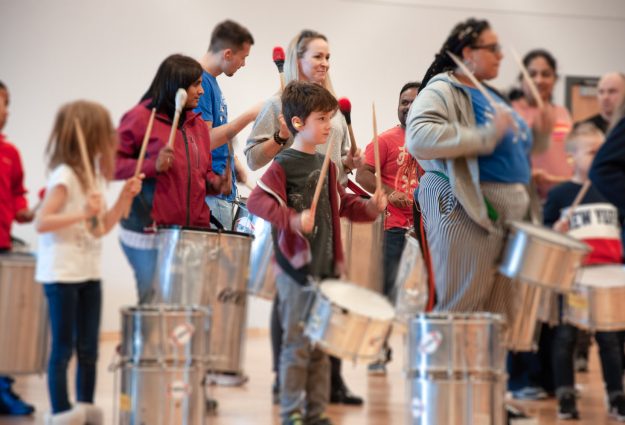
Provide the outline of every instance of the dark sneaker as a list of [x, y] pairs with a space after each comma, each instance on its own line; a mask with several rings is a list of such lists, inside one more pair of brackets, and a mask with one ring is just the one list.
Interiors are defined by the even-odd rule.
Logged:
[[625, 394], [620, 393], [610, 397], [609, 404], [609, 414], [615, 419], [620, 422], [625, 422]]
[[558, 411], [557, 415], [558, 419], [565, 420], [579, 420], [579, 414], [576, 407], [576, 399], [575, 395], [571, 393], [568, 393], [561, 396], [558, 401]]
[[351, 393], [347, 387], [343, 386], [342, 388], [336, 389], [332, 389], [330, 393], [330, 403], [333, 404], [358, 405], [363, 405], [363, 399]]
[[324, 415], [321, 415], [310, 419], [307, 419], [305, 422], [306, 425], [332, 425], [332, 424], [331, 420]]
[[35, 407], [23, 401], [12, 389], [13, 379], [6, 377], [0, 377], [0, 415], [7, 415], [20, 416], [32, 414], [35, 411]]
[[544, 400], [548, 398], [548, 394], [540, 387], [535, 387], [529, 386], [519, 389], [521, 390], [512, 391], [512, 397], [517, 400], [532, 400], [530, 401], [539, 400]]
[[304, 425], [304, 421], [302, 415], [298, 412], [296, 412], [291, 414], [288, 418], [282, 421], [282, 425]]

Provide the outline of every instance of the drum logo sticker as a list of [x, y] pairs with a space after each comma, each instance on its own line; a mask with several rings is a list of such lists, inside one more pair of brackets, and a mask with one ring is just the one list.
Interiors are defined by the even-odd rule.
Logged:
[[411, 406], [411, 407], [413, 418], [420, 418], [423, 414], [425, 410], [425, 406], [422, 400], [416, 397], [412, 399]]
[[417, 348], [419, 353], [426, 354], [432, 354], [436, 352], [442, 343], [443, 337], [441, 331], [432, 331], [423, 335]]
[[183, 346], [189, 343], [195, 331], [195, 327], [189, 323], [184, 323], [175, 327], [171, 333], [170, 338], [173, 343], [178, 346]]
[[180, 380], [176, 380], [178, 381], [173, 381], [169, 384], [167, 392], [169, 397], [174, 400], [178, 401], [182, 400], [191, 394], [191, 388], [188, 384]]

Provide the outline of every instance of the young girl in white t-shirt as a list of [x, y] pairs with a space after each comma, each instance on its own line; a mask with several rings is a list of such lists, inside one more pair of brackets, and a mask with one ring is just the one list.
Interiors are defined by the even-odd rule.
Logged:
[[[58, 112], [47, 148], [49, 178], [43, 203], [36, 217], [36, 230], [40, 232], [36, 272], [36, 280], [44, 284], [44, 289], [48, 302], [52, 337], [51, 350], [48, 368], [48, 387], [52, 410], [46, 417], [46, 424], [99, 424], [103, 422], [101, 410], [93, 404], [95, 384], [101, 302], [101, 242], [99, 237], [111, 229], [127, 209], [134, 196], [141, 190], [141, 177], [128, 179], [113, 207], [107, 211], [102, 194], [106, 181], [112, 179], [114, 168], [114, 154], [117, 143], [116, 134], [108, 111], [100, 105], [89, 101], [76, 101], [63, 106]], [[76, 405], [70, 403], [67, 386], [67, 367], [75, 349], [77, 356], [76, 381]], [[95, 175], [90, 178], [81, 158], [76, 128], [77, 120], [85, 136], [87, 155]]]

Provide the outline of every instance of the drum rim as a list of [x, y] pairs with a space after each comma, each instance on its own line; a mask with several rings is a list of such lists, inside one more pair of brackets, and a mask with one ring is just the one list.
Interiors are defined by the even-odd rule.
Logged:
[[535, 225], [529, 222], [521, 221], [508, 221], [507, 224], [510, 228], [510, 232], [523, 232], [543, 242], [554, 244], [555, 242], [538, 234], [531, 233], [526, 229], [537, 228], [552, 233], [554, 233], [566, 240], [571, 244], [565, 248], [572, 250], [579, 250], [588, 253], [591, 249], [587, 244], [564, 233], [560, 233], [547, 227], [543, 226]]
[[189, 231], [201, 233], [207, 233], [226, 234], [240, 236], [249, 237], [253, 238], [253, 235], [248, 233], [219, 229], [213, 229], [209, 227], [192, 226], [170, 225], [158, 225], [157, 228], [157, 233], [162, 230], [176, 230]]
[[[326, 299], [333, 304], [348, 310], [352, 314], [362, 317], [366, 317], [372, 320], [385, 322], [389, 321], [393, 321], [396, 315], [393, 306], [386, 297], [377, 292], [349, 281], [338, 279], [325, 279], [319, 283], [319, 293]], [[387, 307], [391, 308], [387, 311], [388, 315], [381, 316], [383, 315], [370, 316], [353, 310], [353, 305], [347, 305], [332, 298], [324, 291], [324, 285], [328, 285], [332, 286], [337, 284], [344, 285], [354, 288], [358, 291], [373, 295], [377, 300], [384, 301], [385, 308]], [[325, 286], [327, 289], [329, 286]]]

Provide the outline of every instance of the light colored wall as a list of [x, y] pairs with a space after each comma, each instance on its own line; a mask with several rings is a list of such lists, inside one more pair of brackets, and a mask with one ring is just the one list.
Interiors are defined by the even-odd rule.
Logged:
[[[434, 55], [455, 23], [469, 16], [488, 18], [505, 45], [512, 45], [522, 54], [531, 48], [546, 47], [558, 58], [561, 75], [598, 75], [609, 70], [625, 70], [625, 56], [621, 54], [625, 31], [625, 2], [618, 0], [527, 0], [523, 2], [494, 0], [321, 0], [306, 2], [298, 0], [230, 1], [182, 0], [177, 1], [147, 0], [54, 0], [0, 0], [0, 79], [8, 85], [12, 95], [9, 122], [4, 132], [22, 151], [30, 202], [34, 202], [37, 190], [44, 185], [43, 151], [57, 107], [64, 102], [78, 98], [87, 98], [101, 102], [109, 108], [115, 122], [140, 98], [151, 80], [159, 63], [169, 54], [179, 52], [198, 57], [205, 51], [213, 25], [226, 18], [235, 19], [249, 28], [257, 40], [247, 64], [232, 79], [221, 75], [220, 80], [232, 118], [254, 103], [270, 96], [278, 88], [278, 76], [270, 55], [275, 44], [285, 46], [301, 28], [311, 28], [326, 33], [331, 43], [331, 74], [338, 96], [348, 96], [352, 102], [354, 129], [359, 145], [364, 146], [371, 137], [371, 102], [375, 101], [378, 114], [378, 126], [381, 130], [396, 124], [396, 100], [399, 88], [407, 81], [421, 78]], [[134, 284], [131, 274], [114, 232], [105, 239], [104, 258], [105, 305], [102, 328], [106, 331], [118, 330], [118, 307], [135, 302]], [[253, 300], [250, 305], [249, 326], [264, 327], [268, 324], [269, 302]], [[508, 87], [519, 73], [510, 59], [504, 61], [496, 86]], [[14, 233], [34, 244], [36, 236], [31, 226], [16, 226]], [[108, 196], [112, 202], [119, 188], [119, 184], [111, 184]], [[556, 89], [556, 101], [563, 103], [562, 83]], [[249, 132], [246, 128], [239, 138], [239, 152]]]

